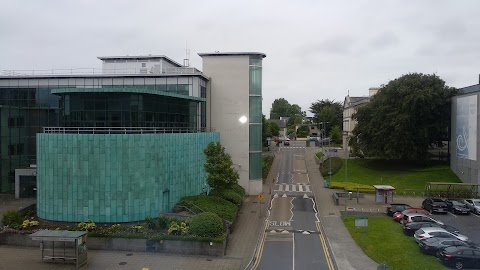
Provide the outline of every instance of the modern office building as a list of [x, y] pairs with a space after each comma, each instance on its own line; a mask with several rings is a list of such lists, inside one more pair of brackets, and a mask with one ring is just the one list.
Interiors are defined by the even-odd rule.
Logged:
[[[47, 74], [10, 72], [7, 76], [0, 76], [0, 111], [1, 153], [1, 192], [13, 192], [15, 169], [27, 168], [31, 164], [37, 164], [37, 212], [40, 218], [62, 221], [83, 221], [89, 218], [96, 222], [127, 222], [139, 220], [167, 211], [183, 196], [200, 194], [207, 189], [203, 151], [208, 143], [220, 141], [231, 155], [241, 177], [239, 182], [250, 194], [258, 194], [261, 190], [261, 65], [264, 53], [203, 53], [204, 68], [203, 72], [191, 67], [183, 66], [163, 55], [99, 57], [103, 62], [102, 72], [92, 72], [86, 75], [73, 70], [70, 74]], [[241, 116], [246, 116], [246, 123], [238, 122]]]
[[479, 118], [478, 114], [480, 110], [479, 106], [480, 84], [459, 89], [459, 95], [452, 98], [451, 117], [451, 144], [450, 166], [453, 172], [465, 183], [476, 184], [480, 184], [480, 170], [479, 153], [480, 147], [478, 137]]

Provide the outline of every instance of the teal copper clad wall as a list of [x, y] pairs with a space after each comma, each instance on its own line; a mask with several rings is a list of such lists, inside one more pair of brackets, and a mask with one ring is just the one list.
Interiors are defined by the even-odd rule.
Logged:
[[149, 216], [156, 217], [161, 212], [170, 210], [183, 196], [200, 194], [206, 182], [206, 174], [203, 167], [205, 159], [203, 151], [209, 142], [219, 142], [219, 133], [141, 134], [37, 134], [37, 212], [39, 217], [48, 220], [78, 222], [90, 219], [96, 222], [128, 222], [142, 220]]

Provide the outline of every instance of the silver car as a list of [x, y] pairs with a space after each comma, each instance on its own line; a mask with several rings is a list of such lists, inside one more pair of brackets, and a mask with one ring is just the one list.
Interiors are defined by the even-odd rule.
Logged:
[[463, 241], [467, 241], [469, 240], [467, 236], [456, 233], [446, 231], [445, 229], [437, 227], [425, 227], [427, 228], [422, 228], [416, 231], [414, 235], [415, 240], [419, 243], [423, 240], [433, 237], [457, 239]]
[[480, 199], [466, 199], [463, 201], [467, 207], [468, 208], [469, 208], [472, 213], [480, 214]]

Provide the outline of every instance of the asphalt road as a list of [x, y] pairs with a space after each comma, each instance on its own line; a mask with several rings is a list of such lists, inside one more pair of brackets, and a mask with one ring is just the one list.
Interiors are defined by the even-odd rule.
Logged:
[[276, 157], [281, 158], [279, 172], [273, 190], [274, 195], [269, 205], [268, 227], [265, 234], [260, 261], [257, 269], [265, 270], [300, 269], [332, 269], [331, 263], [327, 262], [324, 250], [327, 248], [319, 229], [314, 195], [311, 190], [305, 162], [305, 142], [292, 141], [290, 146], [281, 146]]
[[432, 214], [432, 218], [442, 221], [444, 224], [449, 225], [455, 227], [459, 229], [460, 233], [466, 236], [473, 242], [480, 245], [480, 216], [474, 214], [466, 215], [459, 215], [449, 213], [445, 214]]

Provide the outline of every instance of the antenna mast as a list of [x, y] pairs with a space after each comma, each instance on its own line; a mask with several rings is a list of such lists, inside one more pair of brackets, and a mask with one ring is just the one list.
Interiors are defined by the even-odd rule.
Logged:
[[186, 41], [185, 53], [184, 66], [185, 67], [189, 67], [190, 65], [189, 61], [190, 55], [190, 50], [188, 49], [188, 45]]

